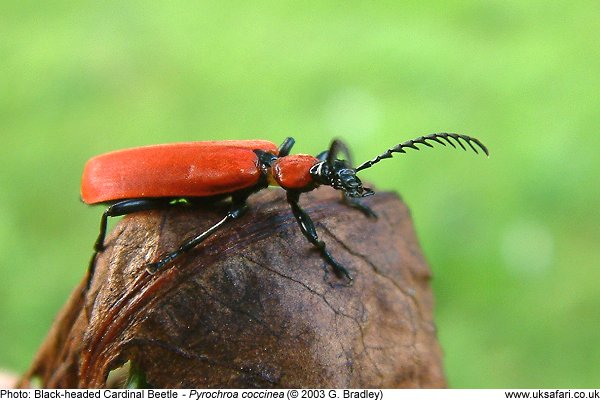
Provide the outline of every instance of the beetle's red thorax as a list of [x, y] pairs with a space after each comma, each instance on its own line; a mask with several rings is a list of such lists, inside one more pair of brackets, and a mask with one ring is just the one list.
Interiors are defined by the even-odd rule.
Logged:
[[313, 156], [304, 154], [296, 154], [278, 158], [273, 164], [270, 171], [271, 181], [274, 180], [276, 184], [287, 190], [295, 190], [308, 191], [313, 189], [316, 185], [310, 174], [310, 168], [320, 161]]

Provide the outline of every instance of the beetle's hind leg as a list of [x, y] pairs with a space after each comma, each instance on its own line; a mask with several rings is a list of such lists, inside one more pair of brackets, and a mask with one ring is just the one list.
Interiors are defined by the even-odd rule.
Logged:
[[104, 212], [101, 218], [99, 234], [94, 245], [94, 252], [91, 258], [88, 269], [88, 276], [87, 287], [89, 287], [94, 275], [95, 269], [95, 262], [98, 254], [102, 252], [105, 248], [104, 242], [107, 232], [108, 217], [114, 217], [121, 216], [140, 211], [145, 211], [164, 208], [172, 206], [178, 203], [173, 203], [173, 199], [164, 198], [156, 199], [150, 198], [148, 199], [133, 199], [120, 201], [109, 206]]
[[156, 262], [147, 264], [146, 269], [150, 274], [154, 274], [166, 264], [185, 253], [194, 248], [205, 240], [225, 224], [230, 221], [239, 218], [247, 211], [248, 207], [246, 203], [247, 196], [242, 198], [234, 199], [232, 205], [226, 216], [207, 230], [183, 243], [178, 249], [163, 256]]

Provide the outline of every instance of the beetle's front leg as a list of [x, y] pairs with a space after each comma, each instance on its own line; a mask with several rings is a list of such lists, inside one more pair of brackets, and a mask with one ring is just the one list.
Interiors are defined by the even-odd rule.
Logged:
[[291, 207], [293, 213], [303, 234], [320, 252], [325, 261], [332, 266], [335, 273], [339, 276], [344, 276], [352, 282], [352, 277], [347, 269], [338, 262], [337, 262], [326, 248], [325, 242], [319, 239], [316, 229], [313, 222], [310, 217], [298, 204], [300, 193], [293, 191], [287, 191], [287, 200]]
[[[336, 159], [338, 153], [344, 154], [345, 164], [348, 168], [351, 168], [353, 163], [351, 155], [349, 150], [345, 143], [339, 140], [333, 140], [329, 149], [320, 153], [316, 157], [321, 161], [327, 161], [331, 166]], [[342, 195], [342, 202], [346, 205], [361, 211], [366, 216], [372, 218], [377, 218], [377, 214], [372, 209], [361, 202], [358, 199], [354, 198], [343, 192]]]
[[346, 193], [342, 193], [342, 202], [348, 206], [356, 209], [363, 213], [366, 217], [377, 219], [378, 217], [376, 213], [369, 207], [356, 198], [350, 197]]

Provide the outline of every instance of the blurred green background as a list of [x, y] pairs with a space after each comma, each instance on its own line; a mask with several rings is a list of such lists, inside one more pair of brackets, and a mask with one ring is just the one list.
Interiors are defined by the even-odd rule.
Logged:
[[596, 1], [512, 1], [302, 2], [0, 2], [0, 274], [0, 369], [25, 370], [59, 309], [86, 269], [102, 208], [88, 208], [79, 202], [80, 173], [86, 160], [96, 154], [124, 147], [175, 141], [263, 138], [278, 142], [290, 134], [297, 139], [296, 151], [314, 153], [326, 148], [331, 137], [344, 137], [360, 162], [397, 143], [427, 133], [446, 131], [466, 133], [480, 138], [491, 148], [490, 158], [440, 148], [394, 157], [361, 175], [382, 189], [399, 191], [410, 206], [422, 245], [434, 272], [437, 324], [451, 387], [596, 387], [600, 384], [599, 192], [600, 98], [600, 2]]

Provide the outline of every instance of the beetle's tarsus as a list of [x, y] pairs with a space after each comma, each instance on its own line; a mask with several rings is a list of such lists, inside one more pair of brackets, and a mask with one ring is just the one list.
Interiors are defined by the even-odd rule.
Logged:
[[167, 256], [167, 257], [163, 258], [156, 262], [146, 264], [145, 268], [147, 272], [151, 275], [155, 274], [174, 258], [175, 257], [171, 257]]
[[88, 265], [88, 272], [86, 284], [86, 289], [89, 289], [91, 285], [95, 271], [96, 260], [98, 252], [99, 251], [95, 251], [92, 255], [92, 256]]
[[348, 280], [350, 284], [354, 281], [352, 276], [347, 269], [338, 263], [334, 261], [333, 268], [335, 274], [340, 278], [344, 277]]
[[151, 275], [153, 275], [163, 266], [158, 262], [154, 263], [151, 263], [146, 265], [146, 271]]

